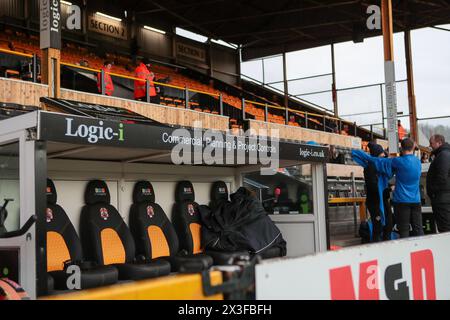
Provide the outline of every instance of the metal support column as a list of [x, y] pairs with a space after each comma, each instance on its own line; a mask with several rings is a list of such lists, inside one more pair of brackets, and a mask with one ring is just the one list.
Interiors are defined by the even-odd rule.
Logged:
[[246, 119], [245, 110], [245, 98], [242, 98], [242, 120], [245, 120]]
[[266, 102], [264, 112], [264, 118], [265, 122], [268, 122], [268, 105]]
[[262, 85], [265, 86], [265, 67], [264, 58], [261, 59], [262, 75]]
[[185, 88], [185, 108], [188, 109], [189, 109], [189, 90], [187, 86]]
[[151, 102], [150, 93], [150, 82], [147, 78], [146, 83], [146, 100], [149, 104]]
[[220, 115], [224, 115], [223, 102], [223, 96], [221, 93], [219, 96], [219, 113]]
[[[353, 202], [353, 208], [354, 226], [354, 231], [355, 237], [357, 237], [359, 236], [358, 231], [358, 223], [357, 219], [358, 215], [357, 213], [356, 202]], [[356, 198], [356, 186], [354, 172], [351, 173], [352, 191], [352, 198]]]
[[37, 82], [38, 76], [38, 69], [37, 62], [38, 64], [37, 55], [35, 54], [33, 54], [32, 61], [32, 80], [35, 84]]
[[237, 78], [237, 84], [238, 86], [242, 86], [242, 80], [241, 67], [242, 59], [241, 55], [242, 51], [242, 47], [240, 44], [236, 54], [236, 69], [238, 77]]
[[208, 74], [211, 78], [214, 77], [214, 67], [213, 62], [212, 45], [210, 40], [208, 44], [207, 56], [208, 68], [209, 68], [208, 73]]
[[[106, 88], [105, 75], [105, 71], [102, 67], [101, 72], [101, 94], [104, 95], [106, 94]], [[148, 80], [147, 83], [148, 85]]]
[[334, 115], [337, 119], [339, 117], [338, 106], [338, 100], [336, 86], [336, 79], [335, 60], [335, 56], [334, 45], [332, 42], [331, 46], [331, 50], [332, 70], [332, 97], [334, 109]]
[[31, 13], [30, 6], [31, 8], [30, 0], [27, 0], [23, 1], [23, 8], [24, 16], [25, 20], [26, 28], [30, 28], [31, 20], [31, 16], [30, 11]]
[[286, 53], [287, 52], [283, 52], [283, 71], [284, 91], [284, 95], [285, 115], [285, 124], [287, 125], [289, 121], [289, 94], [288, 89], [287, 72]]
[[408, 97], [409, 106], [410, 122], [410, 130], [412, 138], [419, 144], [418, 137], [418, 131], [417, 114], [415, 93], [414, 84], [413, 64], [412, 60], [411, 37], [410, 30], [405, 31], [404, 37], [405, 45], [406, 67], [407, 73]]

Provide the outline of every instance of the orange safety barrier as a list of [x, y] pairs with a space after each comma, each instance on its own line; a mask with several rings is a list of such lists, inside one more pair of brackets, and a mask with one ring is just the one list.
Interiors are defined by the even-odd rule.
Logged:
[[359, 205], [359, 209], [360, 221], [364, 221], [366, 218], [366, 203], [365, 205], [366, 198], [330, 198], [328, 202], [330, 204], [350, 204], [355, 203]]

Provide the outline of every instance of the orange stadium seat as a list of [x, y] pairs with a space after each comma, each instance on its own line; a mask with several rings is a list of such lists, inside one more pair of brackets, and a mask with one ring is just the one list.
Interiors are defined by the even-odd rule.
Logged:
[[[211, 94], [217, 104], [219, 99], [218, 95], [222, 95], [223, 102], [232, 107], [238, 110], [242, 110], [242, 102], [241, 98], [230, 94], [226, 92], [215, 89], [212, 84], [206, 84], [188, 77], [179, 73], [177, 69], [168, 66], [153, 64], [151, 69], [155, 74], [157, 79], [170, 78], [168, 84], [182, 88], [186, 88]], [[17, 51], [41, 56], [41, 52], [39, 48], [39, 40], [38, 36], [31, 35], [29, 36], [22, 32], [16, 32], [8, 28], [2, 33], [0, 33], [0, 48], [8, 49], [12, 48]], [[103, 59], [91, 52], [89, 48], [70, 42], [64, 42], [61, 57], [62, 62], [73, 64], [80, 64], [80, 61], [85, 60], [90, 68], [99, 69], [103, 66], [104, 59]], [[106, 58], [115, 62], [113, 73], [120, 74], [126, 76], [133, 77], [134, 75], [131, 58], [117, 53], [106, 53]], [[256, 105], [246, 102], [246, 113], [250, 115], [256, 120], [265, 121], [265, 113], [264, 106]], [[176, 107], [185, 107], [185, 102], [182, 98], [161, 97], [161, 104]], [[192, 109], [209, 113], [218, 114], [217, 110], [213, 110], [213, 105], [201, 105], [196, 101], [189, 101], [189, 105]], [[274, 109], [269, 109], [267, 121], [275, 123], [285, 124], [284, 113], [281, 115], [273, 113]], [[308, 121], [323, 127], [323, 122], [308, 116]], [[289, 124], [298, 127], [299, 125], [296, 121], [291, 119]], [[10, 71], [7, 76], [17, 76], [14, 72]], [[299, 113], [295, 116], [305, 118], [305, 114]], [[238, 126], [232, 119], [229, 124], [233, 126]], [[276, 110], [281, 113], [282, 110]]]

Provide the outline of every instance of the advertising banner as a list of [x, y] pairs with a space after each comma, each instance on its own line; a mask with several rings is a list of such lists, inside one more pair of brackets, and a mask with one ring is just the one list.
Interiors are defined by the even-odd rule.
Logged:
[[450, 243], [450, 234], [440, 234], [360, 246], [314, 255], [292, 259], [269, 261], [256, 266], [256, 283], [257, 299], [304, 300], [425, 300], [450, 299], [450, 256], [448, 252], [448, 243]]
[[86, 145], [92, 145], [129, 148], [141, 148], [159, 150], [173, 150], [180, 148], [195, 156], [202, 154], [229, 160], [231, 165], [242, 164], [257, 164], [265, 154], [272, 158], [301, 161], [326, 162], [328, 158], [328, 149], [324, 147], [287, 142], [269, 139], [261, 136], [235, 135], [217, 130], [209, 131], [200, 129], [180, 128], [149, 124], [130, 123], [125, 115], [122, 122], [116, 115], [118, 121], [52, 113], [40, 112], [39, 121], [39, 139], [58, 142]]

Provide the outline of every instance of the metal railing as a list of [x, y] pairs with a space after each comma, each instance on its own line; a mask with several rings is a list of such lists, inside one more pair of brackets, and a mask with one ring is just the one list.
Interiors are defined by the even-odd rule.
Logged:
[[[324, 131], [328, 131], [336, 133], [341, 133], [344, 125], [352, 125], [355, 129], [353, 133], [357, 137], [357, 129], [356, 124], [329, 115], [297, 110], [292, 108], [287, 108], [265, 102], [264, 103], [242, 98], [239, 118], [246, 120], [248, 115], [256, 116], [246, 110], [253, 106], [262, 107], [264, 111], [263, 120], [270, 123], [273, 117], [279, 117], [276, 113], [283, 112], [284, 124], [288, 125], [295, 122], [303, 127], [318, 130], [317, 126], [321, 126]], [[177, 93], [171, 95], [179, 98], [177, 106], [184, 102], [183, 108], [216, 113], [222, 115], [232, 116], [229, 107], [226, 113], [223, 95], [191, 88], [187, 86], [183, 87], [157, 81], [144, 80], [136, 77], [113, 72], [108, 72], [109, 76], [130, 81], [146, 81], [146, 90], [145, 102], [152, 103], [152, 98], [150, 95], [150, 86], [158, 86], [178, 91]], [[75, 69], [82, 72], [87, 72], [94, 75], [93, 80], [97, 81], [98, 74], [100, 74], [100, 90], [99, 94], [106, 95], [105, 74], [104, 69], [97, 69], [65, 62], [60, 62], [62, 67]], [[32, 59], [33, 70], [33, 74], [32, 78], [35, 83], [38, 79], [37, 56], [4, 49], [0, 49], [0, 52], [28, 58]], [[213, 99], [217, 104], [216, 106], [212, 105], [210, 109], [215, 109], [218, 111], [206, 110], [201, 110], [200, 103], [196, 102], [195, 95], [207, 96]], [[274, 110], [274, 115], [269, 111]], [[334, 126], [330, 123], [334, 121]], [[75, 88], [75, 80], [73, 86]]]
[[[247, 75], [242, 74], [241, 76], [242, 78], [246, 78], [253, 82], [270, 89], [279, 94], [285, 95], [284, 91], [272, 86], [273, 83], [282, 83], [277, 81], [278, 82], [265, 83], [258, 80]], [[331, 110], [307, 100], [299, 98], [298, 96], [294, 95], [288, 93], [288, 97], [305, 105], [311, 107], [318, 109], [320, 109], [326, 112], [331, 113]], [[309, 78], [313, 78], [322, 76], [323, 75], [319, 75], [317, 76], [307, 77]], [[290, 79], [288, 82], [291, 81]]]
[[[380, 121], [378, 122], [362, 124], [358, 125], [363, 128], [365, 127], [369, 128], [371, 136], [375, 134], [381, 134], [385, 140], [387, 136], [386, 122], [387, 118], [385, 114], [385, 94], [383, 90], [385, 83], [377, 83], [375, 84], [364, 85], [345, 88], [337, 89], [337, 93], [342, 92], [353, 90], [363, 89], [368, 88], [378, 88], [378, 92], [380, 104], [376, 107], [380, 109], [376, 111], [361, 112], [343, 115], [340, 117], [354, 117], [370, 115], [375, 115], [377, 114], [381, 117], [375, 121]], [[409, 115], [403, 115], [401, 111], [397, 116], [397, 118], [409, 117]], [[407, 78], [402, 80], [397, 80], [396, 83], [403, 83], [407, 82]], [[378, 130], [374, 130], [378, 127], [376, 126], [382, 126]]]
[[[150, 88], [152, 86], [157, 86], [174, 89], [179, 91], [178, 98], [172, 99], [173, 100], [181, 101], [184, 100], [184, 106], [185, 108], [225, 115], [225, 109], [223, 103], [223, 96], [224, 95], [195, 89], [187, 86], [183, 87], [157, 81], [144, 80], [140, 78], [112, 72], [109, 72], [110, 76], [133, 81], [146, 81], [146, 94], [145, 101], [151, 103]], [[39, 82], [38, 56], [35, 54], [31, 54], [0, 48], [0, 53], [22, 57], [30, 59], [31, 76], [29, 80], [33, 82]], [[89, 72], [95, 75], [101, 74], [101, 92], [96, 92], [103, 95], [106, 95], [105, 80], [105, 73], [103, 69], [96, 69], [66, 62], [60, 62], [61, 66]], [[202, 105], [194, 100], [203, 100], [196, 98], [196, 95], [200, 95], [210, 97], [211, 108], [201, 110]], [[173, 105], [179, 106], [178, 103]]]
[[[450, 115], [446, 116], [440, 116], [428, 117], [418, 118], [418, 124], [419, 128], [427, 139], [428, 139], [434, 134], [439, 134], [443, 135], [446, 139], [448, 141], [450, 141]], [[440, 121], [438, 125], [429, 126], [429, 123], [425, 124], [424, 126], [420, 127], [420, 122], [424, 122], [426, 121], [428, 122], [436, 120], [443, 120], [444, 119], [448, 119], [447, 123], [442, 123], [444, 122]], [[425, 143], [426, 143], [425, 147], [429, 146], [428, 145], [428, 141], [424, 142]], [[421, 142], [420, 139], [420, 135], [419, 138], [419, 143]]]
[[[322, 126], [324, 132], [328, 131], [330, 132], [342, 134], [344, 125], [350, 125], [354, 126], [353, 136], [357, 136], [357, 128], [356, 123], [349, 122], [332, 116], [305, 111], [301, 111], [296, 109], [283, 107], [281, 106], [249, 100], [242, 98], [242, 107], [241, 111], [243, 120], [247, 119], [247, 114], [257, 117], [246, 110], [252, 105], [262, 107], [264, 111], [264, 122], [271, 122], [269, 118], [270, 113], [269, 109], [281, 111], [284, 113], [284, 124], [288, 125], [293, 122], [297, 123], [301, 127], [313, 129], [317, 130], [314, 125]], [[334, 122], [334, 127], [327, 125], [327, 123]], [[296, 117], [300, 120], [300, 123], [295, 121]], [[294, 119], [292, 119], [290, 114], [294, 115]], [[347, 135], [351, 135], [351, 133], [347, 131]]]
[[[290, 113], [293, 115], [303, 119], [303, 123], [302, 127], [318, 130], [315, 125], [321, 126], [324, 132], [328, 131], [336, 133], [341, 133], [344, 125], [352, 125], [354, 128], [353, 136], [357, 136], [357, 128], [356, 123], [349, 122], [332, 116], [293, 109], [256, 101], [248, 100], [241, 98], [241, 113], [240, 117], [243, 121], [247, 119], [247, 114], [252, 114], [247, 111], [247, 105], [256, 105], [264, 108], [264, 121], [270, 122], [269, 116], [270, 114], [269, 109], [280, 110], [284, 112], [284, 124], [287, 125], [291, 122]], [[217, 94], [195, 89], [190, 89], [188, 86], [184, 87], [153, 81], [153, 84], [184, 91], [185, 108], [189, 110], [189, 97], [190, 93], [202, 94], [216, 98], [219, 101], [218, 114], [225, 115], [224, 108], [223, 94]], [[104, 74], [104, 70], [99, 70], [63, 62], [60, 64], [68, 67], [80, 69], [96, 73], [101, 73], [102, 94], [105, 94], [105, 90], [104, 85], [105, 81]], [[108, 75], [135, 81], [143, 81], [143, 79], [111, 72]], [[151, 103], [151, 98], [149, 95], [149, 91], [150, 81], [147, 80], [146, 101]], [[335, 121], [335, 127], [338, 132], [333, 131], [333, 127], [327, 126], [327, 122]]]
[[[284, 107], [263, 102], [248, 100], [242, 98], [239, 118], [243, 120], [248, 119], [247, 114], [251, 115], [258, 119], [262, 118], [246, 111], [252, 106], [263, 107], [263, 120], [270, 123], [273, 117], [279, 117], [278, 113], [282, 112], [285, 126], [295, 122], [300, 126], [316, 130], [320, 130], [318, 126], [322, 128], [325, 133], [327, 131], [335, 133], [343, 134], [343, 127], [348, 124], [354, 128], [353, 132], [346, 132], [346, 135], [358, 136], [358, 128], [355, 122], [347, 121], [333, 116], [329, 114], [321, 114]], [[184, 104], [183, 108], [220, 114], [237, 118], [232, 104], [225, 107], [223, 94], [204, 91], [184, 86], [184, 87], [156, 81], [145, 80], [132, 76], [111, 72], [107, 72], [110, 76], [131, 81], [146, 81], [146, 92], [145, 101], [151, 104], [152, 100], [149, 88], [156, 85], [168, 89], [177, 90], [178, 99], [174, 99]], [[61, 62], [61, 66], [65, 67], [89, 72], [96, 75], [100, 74], [101, 89], [98, 93], [104, 95], [106, 94], [105, 81], [105, 71], [102, 69], [96, 69], [65, 62]], [[0, 53], [4, 53], [32, 59], [31, 60], [32, 75], [31, 80], [38, 83], [38, 56], [35, 54], [30, 54], [4, 49], [0, 49]], [[330, 110], [306, 100], [298, 98], [302, 95], [290, 95], [288, 96], [308, 106], [321, 109], [329, 113]], [[199, 101], [199, 96], [209, 97], [211, 104], [209, 108], [201, 108]], [[280, 93], [285, 93], [269, 84], [263, 84]], [[337, 89], [341, 91], [357, 88], [367, 87], [376, 85], [369, 85], [360, 87]], [[318, 75], [299, 79], [308, 79], [328, 75]], [[258, 83], [259, 81], [247, 76], [241, 75]], [[273, 116], [270, 110], [275, 110]], [[376, 84], [381, 88], [382, 84]], [[174, 104], [179, 107], [180, 103]], [[167, 105], [171, 103], [162, 102]], [[373, 129], [371, 133], [373, 136]]]
[[3, 53], [27, 58], [31, 59], [31, 61], [29, 65], [31, 69], [30, 72], [30, 76], [31, 74], [30, 80], [33, 82], [38, 82], [39, 77], [38, 62], [38, 56], [35, 54], [29, 54], [10, 50], [6, 49], [0, 48], [0, 53]]
[[[183, 87], [157, 81], [151, 81], [148, 79], [144, 79], [122, 74], [111, 72], [107, 72], [110, 76], [133, 81], [145, 82], [146, 86], [145, 94], [145, 102], [151, 103], [156, 101], [152, 101], [151, 92], [150, 88], [158, 86], [169, 89], [177, 90], [176, 94], [171, 94], [172, 98], [168, 98], [175, 103], [168, 103], [178, 106], [182, 104], [185, 109], [201, 109], [201, 103], [198, 102], [199, 98], [195, 99], [195, 95], [203, 95], [212, 98], [212, 101], [217, 102], [217, 105], [212, 105], [206, 110], [201, 110], [204, 111], [224, 115], [223, 96], [224, 95], [191, 88], [187, 86]], [[61, 62], [61, 65], [67, 67], [87, 71], [95, 74], [96, 76], [100, 73], [100, 94], [106, 95], [105, 77], [106, 73], [104, 69], [96, 69], [73, 64], [64, 62]], [[164, 100], [162, 104], [167, 104]]]
[[[443, 126], [441, 122], [439, 125], [435, 126], [435, 131], [437, 130], [438, 131], [433, 133], [438, 133], [442, 134], [447, 137], [446, 138], [450, 140], [450, 115], [446, 116], [442, 116], [426, 117], [418, 117], [417, 119], [418, 125], [419, 125], [421, 121], [440, 120], [445, 119], [449, 119], [449, 120], [448, 124], [444, 124]], [[386, 132], [385, 121], [381, 122], [383, 123], [370, 123], [372, 124], [361, 125], [361, 127], [369, 127], [371, 132], [375, 132], [374, 128], [381, 126], [382, 126], [381, 130], [384, 137], [386, 137]], [[397, 118], [408, 118], [411, 116], [408, 114], [406, 115], [397, 115]], [[428, 136], [432, 133], [430, 132], [427, 136], [427, 132], [423, 132], [428, 139], [430, 137]], [[387, 120], [386, 116], [385, 118], [384, 116], [383, 120]], [[441, 126], [442, 125], [442, 127], [438, 127]]]

